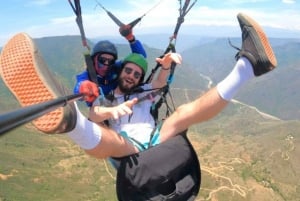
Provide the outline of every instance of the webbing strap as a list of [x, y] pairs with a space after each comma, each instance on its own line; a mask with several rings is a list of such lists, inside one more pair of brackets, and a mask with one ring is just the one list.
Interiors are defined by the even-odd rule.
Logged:
[[160, 131], [162, 124], [162, 122], [161, 122], [155, 126], [150, 135], [149, 144], [149, 148], [153, 146], [152, 144], [152, 140], [156, 131]]
[[[171, 51], [172, 52], [176, 52], [174, 43], [171, 42], [178, 37], [177, 36], [177, 35], [181, 26], [184, 21], [185, 16], [195, 4], [197, 0], [195, 0], [189, 7], [190, 1], [191, 0], [186, 0], [182, 8], [181, 0], [180, 0], [180, 4], [179, 15], [176, 26], [174, 30], [173, 35], [170, 39], [170, 40], [169, 44], [161, 58], [166, 54]], [[169, 76], [167, 80], [167, 87], [164, 92], [161, 96], [160, 100], [151, 108], [151, 114], [152, 114], [154, 118], [156, 123], [158, 122], [158, 110], [161, 106], [163, 102], [165, 103], [167, 107], [167, 111], [166, 115], [168, 115], [170, 109], [165, 97], [166, 95], [169, 91], [169, 86], [173, 81], [176, 64], [175, 62], [172, 62]], [[150, 83], [152, 80], [156, 72], [161, 65], [158, 62], [155, 67], [152, 70], [145, 83]]]
[[[120, 27], [124, 26], [125, 24], [122, 22], [114, 15], [109, 11], [97, 0], [95, 0], [99, 6], [103, 9], [112, 20]], [[132, 28], [139, 22], [140, 22], [143, 17], [147, 15], [146, 14], [156, 7], [157, 7], [159, 3], [162, 3], [160, 2], [157, 4], [144, 14], [140, 17], [139, 17], [128, 24], [126, 25], [129, 25], [131, 29]]]
[[[196, 0], [189, 6], [190, 2], [190, 0], [186, 0], [182, 8], [181, 1], [180, 2], [179, 16], [177, 20], [177, 23], [174, 30], [173, 34], [170, 38], [170, 40], [169, 44], [164, 53], [161, 57], [162, 57], [166, 54], [171, 51], [173, 52], [177, 52], [175, 50], [175, 46], [172, 42], [173, 40], [177, 38], [178, 33], [181, 26], [184, 21], [184, 18], [185, 16], [195, 4], [198, 1]], [[154, 68], [153, 68], [151, 73], [148, 77], [145, 83], [150, 83], [152, 80], [157, 70], [161, 65], [158, 62]]]
[[90, 56], [90, 54], [84, 54], [85, 60], [86, 65], [89, 77], [91, 81], [98, 85], [98, 84], [95, 68], [93, 66], [93, 62]]
[[196, 0], [189, 6], [190, 2], [190, 0], [185, 0], [185, 2], [182, 8], [181, 1], [182, 0], [180, 0], [180, 4], [179, 15], [176, 26], [174, 30], [173, 37], [172, 35], [171, 40], [176, 39], [177, 37], [178, 32], [182, 23], [184, 22], [184, 18], [185, 16], [195, 4], [198, 1]]
[[80, 0], [74, 0], [74, 6], [73, 3], [72, 4], [71, 0], [68, 0], [76, 16], [76, 22], [79, 28], [82, 41], [83, 46], [86, 47], [90, 52], [90, 47], [88, 46], [87, 41], [84, 30], [82, 18], [81, 11]]
[[[151, 74], [150, 74], [145, 82], [146, 83], [150, 83], [154, 77], [155, 74], [159, 67], [161, 67], [161, 64], [157, 62], [155, 67], [152, 69]], [[163, 54], [163, 55], [160, 56], [161, 59], [165, 54], [166, 54], [170, 52], [176, 52], [175, 47], [172, 43], [169, 43], [168, 47], [166, 49]]]
[[153, 92], [149, 93], [142, 97], [138, 99], [138, 103], [152, 98], [153, 97], [154, 97], [162, 93], [166, 90], [167, 90], [169, 86], [167, 85], [165, 85], [165, 86]]
[[72, 0], [68, 0], [76, 16], [76, 22], [80, 31], [80, 33], [82, 41], [83, 46], [87, 48], [88, 49], [88, 53], [84, 54], [85, 61], [87, 69], [88, 75], [89, 75], [89, 79], [93, 82], [99, 87], [95, 70], [93, 64], [93, 62], [90, 56], [90, 48], [88, 44], [87, 45], [87, 40], [86, 38], [82, 20], [81, 9], [80, 0], [74, 0], [74, 4], [70, 1]]
[[95, 0], [99, 6], [103, 9], [114, 22], [120, 27], [124, 25], [124, 23], [123, 23], [115, 16], [102, 5], [99, 1]]

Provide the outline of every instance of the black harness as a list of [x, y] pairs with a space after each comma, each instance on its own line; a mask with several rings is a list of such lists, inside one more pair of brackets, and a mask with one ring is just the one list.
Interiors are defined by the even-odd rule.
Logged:
[[[136, 154], [116, 159], [119, 163], [117, 171], [116, 192], [119, 201], [191, 201], [195, 200], [199, 192], [201, 181], [201, 173], [199, 160], [193, 148], [186, 135], [187, 130], [176, 136], [154, 147], [149, 146], [150, 148]], [[190, 0], [185, 0], [183, 7], [180, 0], [179, 17], [173, 35], [170, 39], [170, 43], [165, 52], [165, 54], [171, 51], [175, 52], [175, 46], [172, 42], [177, 36], [180, 27], [184, 20], [184, 17], [197, 0], [194, 0], [193, 4], [189, 6]], [[169, 91], [169, 85], [172, 81], [175, 68], [175, 63], [173, 63], [168, 81], [166, 86], [156, 92], [161, 94], [161, 98], [150, 111], [157, 123], [158, 111], [163, 102], [166, 102], [166, 95]], [[79, 27], [82, 38], [83, 44], [90, 50], [87, 44], [82, 23], [80, 1], [74, 0], [75, 6], [68, 0], [77, 17], [76, 21]], [[95, 79], [95, 69], [88, 66], [92, 66], [89, 55], [85, 56], [90, 78], [93, 82]], [[158, 63], [151, 73], [146, 82], [150, 83], [154, 75], [160, 66]], [[125, 25], [109, 12], [107, 13], [114, 21], [119, 26]], [[141, 19], [139, 18], [128, 25], [132, 27]], [[138, 101], [141, 101], [150, 97], [145, 96]], [[156, 94], [150, 94], [151, 96]]]
[[200, 164], [196, 154], [191, 144], [186, 136], [186, 131], [166, 141], [154, 147], [139, 153], [118, 159], [121, 162], [117, 172], [117, 181], [116, 186], [117, 196], [119, 201], [156, 201], [160, 200], [169, 201], [190, 201], [195, 200], [199, 192], [201, 181], [201, 177]]

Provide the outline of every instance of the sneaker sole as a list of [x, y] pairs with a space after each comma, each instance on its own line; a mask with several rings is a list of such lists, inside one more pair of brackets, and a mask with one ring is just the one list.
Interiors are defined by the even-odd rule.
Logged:
[[[39, 53], [32, 40], [26, 33], [20, 33], [11, 38], [3, 48], [0, 57], [0, 73], [6, 85], [17, 99], [22, 106], [27, 106], [51, 100], [58, 97], [56, 92], [47, 84], [49, 79], [45, 77], [45, 75], [52, 76], [48, 72], [47, 67], [39, 55]], [[37, 119], [32, 122], [36, 128], [45, 133], [54, 133], [59, 127], [64, 117], [64, 108], [59, 108]], [[41, 72], [42, 69], [45, 72]]]
[[[271, 66], [272, 64], [272, 69], [269, 70], [271, 70], [277, 66], [277, 62], [276, 57], [274, 53], [267, 37], [264, 31], [260, 25], [254, 20], [248, 16], [240, 13], [238, 15], [238, 19], [242, 19], [246, 26], [253, 27], [253, 28], [256, 32], [259, 38], [260, 39], [256, 41], [261, 41], [261, 45], [263, 49], [264, 50], [260, 52], [264, 52], [266, 54], [264, 56], [269, 59]], [[258, 45], [260, 44], [255, 44]]]

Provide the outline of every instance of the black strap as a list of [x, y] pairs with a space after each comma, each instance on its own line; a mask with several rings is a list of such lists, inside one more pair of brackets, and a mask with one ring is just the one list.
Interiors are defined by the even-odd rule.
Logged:
[[[173, 40], [176, 40], [177, 38], [178, 33], [181, 26], [184, 21], [184, 18], [185, 16], [195, 4], [197, 1], [198, 0], [194, 0], [194, 1], [189, 7], [190, 1], [191, 0], [186, 0], [182, 8], [181, 0], [180, 1], [180, 3], [179, 16], [177, 20], [177, 23], [174, 30], [173, 34], [170, 38], [169, 44], [166, 49], [164, 53], [161, 57], [162, 57], [166, 54], [171, 51], [173, 52], [177, 52], [175, 50], [175, 45], [173, 44]], [[146, 83], [150, 83], [152, 80], [157, 70], [161, 65], [158, 62], [155, 67], [152, 69], [151, 73], [148, 77], [146, 81]]]
[[[120, 27], [124, 26], [125, 24], [119, 20], [116, 16], [106, 9], [99, 1], [95, 0], [99, 6], [103, 9], [112, 20]], [[160, 3], [162, 2], [159, 2], [158, 4], [154, 6], [144, 14], [140, 17], [137, 18], [128, 24], [126, 24], [130, 26], [130, 28], [133, 28], [136, 24], [140, 22], [143, 17], [147, 15], [146, 14], [156, 7]]]
[[170, 39], [171, 40], [176, 39], [180, 28], [182, 23], [184, 22], [184, 18], [186, 14], [187, 14], [197, 1], [198, 0], [194, 0], [194, 1], [189, 7], [190, 1], [191, 0], [185, 0], [185, 2], [182, 8], [182, 4], [181, 0], [180, 0], [180, 4], [179, 15], [176, 26], [174, 30], [173, 35]]
[[159, 130], [160, 131], [162, 124], [162, 122], [160, 122], [160, 123], [156, 125], [154, 129], [152, 131], [150, 135], [149, 144], [148, 146], [149, 148], [153, 146], [152, 141], [153, 138], [156, 131]]
[[146, 150], [146, 148], [142, 143], [135, 139], [131, 137], [128, 138], [137, 144], [144, 150]]
[[81, 9], [80, 0], [74, 0], [74, 4], [69, 0], [69, 2], [76, 16], [76, 22], [80, 31], [80, 33], [82, 41], [83, 46], [87, 48], [88, 49], [88, 53], [84, 54], [85, 61], [89, 78], [92, 82], [94, 82], [98, 87], [99, 85], [97, 80], [97, 76], [94, 67], [93, 62], [90, 56], [90, 48], [88, 44], [87, 45], [87, 40], [86, 38], [82, 20]]
[[114, 22], [120, 27], [124, 25], [124, 23], [123, 23], [114, 15], [103, 6], [100, 2], [96, 0], [97, 4], [103, 9]]
[[88, 73], [89, 79], [93, 82], [98, 85], [97, 77], [96, 72], [94, 67], [93, 62], [91, 58], [90, 54], [84, 54], [84, 56], [85, 60]]
[[[179, 15], [176, 26], [174, 30], [173, 35], [170, 39], [170, 40], [169, 44], [161, 58], [166, 54], [170, 52], [176, 52], [175, 46], [172, 42], [173, 40], [177, 38], [178, 33], [181, 26], [184, 21], [184, 17], [194, 5], [195, 4], [197, 0], [195, 0], [189, 7], [190, 1], [191, 0], [186, 0], [182, 8], [181, 0], [180, 0], [180, 4]], [[167, 111], [166, 115], [168, 115], [170, 109], [168, 104], [166, 100], [166, 94], [169, 93], [169, 86], [173, 80], [176, 64], [175, 62], [172, 62], [171, 68], [167, 83], [168, 87], [164, 92], [161, 97], [151, 110], [151, 113], [155, 120], [155, 121], [157, 125], [158, 119], [158, 111], [162, 104], [162, 103], [166, 103]], [[154, 77], [155, 74], [158, 69], [158, 68], [162, 66], [157, 62], [156, 66], [153, 68], [145, 83], [150, 83]]]
[[76, 22], [79, 28], [81, 36], [83, 46], [86, 47], [90, 52], [90, 48], [88, 44], [87, 45], [87, 40], [85, 34], [83, 24], [81, 13], [81, 9], [80, 0], [74, 0], [74, 6], [71, 1], [72, 0], [69, 0], [69, 2], [76, 16]]

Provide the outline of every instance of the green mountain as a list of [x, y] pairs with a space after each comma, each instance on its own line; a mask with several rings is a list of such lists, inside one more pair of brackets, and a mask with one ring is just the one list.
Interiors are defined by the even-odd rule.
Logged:
[[[300, 75], [300, 40], [292, 39], [272, 39], [270, 40], [277, 58], [278, 64], [277, 68], [272, 73], [259, 77], [248, 84], [237, 94], [236, 99], [241, 101], [250, 105], [254, 105], [261, 110], [283, 119], [300, 119], [300, 101], [299, 103], [300, 93], [297, 92], [297, 87], [300, 83], [299, 77]], [[237, 51], [228, 44], [228, 39], [224, 38], [211, 39], [184, 51], [182, 54], [185, 61], [195, 68], [195, 70], [211, 78], [215, 84], [224, 78], [231, 70], [235, 62], [234, 57]], [[235, 46], [240, 47], [240, 38], [232, 38], [231, 41]]]
[[[300, 167], [299, 155], [300, 137], [299, 131], [300, 122], [296, 120], [277, 120], [270, 117], [245, 104], [256, 106], [263, 112], [278, 111], [285, 105], [279, 98], [289, 96], [294, 102], [288, 99], [286, 103], [291, 109], [283, 114], [292, 119], [292, 110], [296, 110], [298, 94], [293, 94], [292, 88], [296, 88], [298, 61], [297, 52], [300, 46], [295, 43], [277, 39], [275, 45], [275, 51], [278, 57], [279, 65], [275, 72], [259, 78], [248, 85], [239, 93], [237, 99], [243, 103], [233, 102], [219, 115], [212, 120], [198, 125], [192, 126], [189, 130], [189, 136], [199, 157], [202, 171], [202, 185], [197, 200], [209, 200], [232, 201], [240, 200], [251, 201], [263, 200], [294, 201], [300, 200], [300, 187], [299, 183]], [[0, 201], [8, 200], [19, 201], [35, 200], [52, 201], [72, 200], [111, 201], [116, 200], [115, 189], [115, 179], [116, 173], [106, 160], [98, 160], [88, 156], [64, 135], [46, 135], [39, 132], [29, 123], [0, 137]], [[171, 92], [175, 106], [191, 101], [207, 90], [210, 78], [215, 83], [230, 71], [234, 63], [235, 50], [229, 46], [226, 39], [210, 39], [182, 53], [185, 62], [178, 67]], [[84, 69], [83, 54], [86, 50], [81, 45], [79, 36], [64, 36], [35, 39], [50, 69], [64, 85], [72, 89], [75, 81], [75, 75]], [[9, 111], [19, 105], [0, 79], [0, 108], [2, 112]], [[152, 48], [146, 45], [150, 66], [155, 66], [154, 58], [162, 54], [163, 50]], [[129, 50], [127, 45], [117, 44], [121, 59]], [[232, 43], [238, 43], [239, 39], [233, 39]]]

